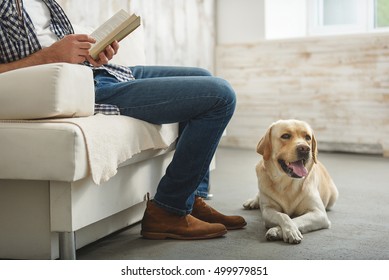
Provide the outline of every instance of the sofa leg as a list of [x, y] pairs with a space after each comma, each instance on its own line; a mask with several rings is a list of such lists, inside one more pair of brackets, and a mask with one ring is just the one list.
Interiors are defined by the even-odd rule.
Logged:
[[76, 253], [75, 236], [75, 232], [59, 232], [59, 247], [60, 259], [65, 260], [75, 260], [76, 258]]

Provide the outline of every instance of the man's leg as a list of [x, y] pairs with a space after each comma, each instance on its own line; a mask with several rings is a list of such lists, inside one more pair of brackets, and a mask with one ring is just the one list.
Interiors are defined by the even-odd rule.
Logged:
[[133, 75], [136, 79], [158, 78], [165, 77], [175, 77], [196, 76], [213, 76], [208, 70], [196, 67], [191, 67], [169, 66], [133, 66], [135, 67], [130, 67], [132, 71]]
[[210, 188], [209, 181], [210, 172], [208, 171], [200, 183], [195, 192], [195, 195], [201, 197], [205, 199], [209, 199], [213, 196], [209, 193]]
[[[131, 68], [133, 74], [136, 79], [149, 78], [161, 77], [194, 76], [211, 76], [210, 72], [204, 69], [195, 67], [181, 67], [159, 66], [136, 66]], [[204, 198], [208, 198], [209, 194], [209, 172], [207, 172], [203, 179], [200, 183], [195, 192], [195, 195]], [[187, 202], [189, 203], [194, 204], [194, 198]], [[182, 124], [181, 127], [185, 127], [185, 124]]]
[[[181, 130], [173, 159], [159, 185], [153, 202], [166, 210], [182, 215], [188, 214], [192, 211], [193, 201], [193, 194], [208, 172], [209, 165], [222, 134], [233, 113], [235, 106], [235, 96], [234, 92], [228, 83], [221, 79], [209, 76], [209, 72], [191, 68], [191, 75], [181, 69], [161, 69], [160, 67], [148, 68], [143, 67], [140, 72], [134, 69], [134, 75], [138, 79], [125, 83], [115, 83], [108, 77], [96, 77], [96, 102], [108, 103], [118, 105], [122, 114], [144, 120], [148, 122], [158, 124], [179, 122]], [[200, 72], [200, 76], [194, 76], [193, 71]], [[183, 77], [172, 72], [184, 73]], [[165, 77], [160, 73], [154, 74], [159, 71], [165, 73]]]
[[224, 130], [233, 114], [235, 106], [235, 96], [234, 92], [228, 83], [221, 79], [209, 76], [170, 77], [139, 79], [125, 83], [105, 84], [100, 84], [96, 91], [96, 102], [113, 104], [118, 106], [122, 114], [156, 124], [171, 123], [185, 123], [178, 140], [174, 157], [159, 185], [155, 199], [156, 203], [180, 214], [190, 214], [192, 205], [187, 205], [187, 199], [196, 189], [208, 171], [209, 165]]

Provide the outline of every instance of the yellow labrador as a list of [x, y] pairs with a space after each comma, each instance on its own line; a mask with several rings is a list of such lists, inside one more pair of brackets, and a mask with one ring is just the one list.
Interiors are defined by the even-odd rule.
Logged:
[[330, 227], [330, 222], [327, 216], [326, 210], [333, 206], [338, 196], [337, 188], [325, 168], [317, 159], [317, 144], [312, 129], [306, 122], [295, 120], [281, 120], [272, 124], [258, 144], [256, 151], [264, 157], [256, 166], [259, 191], [257, 195], [243, 204], [246, 209], [253, 209], [260, 208], [265, 224], [268, 229], [266, 236], [267, 240], [282, 240], [288, 243], [301, 243], [303, 233]]

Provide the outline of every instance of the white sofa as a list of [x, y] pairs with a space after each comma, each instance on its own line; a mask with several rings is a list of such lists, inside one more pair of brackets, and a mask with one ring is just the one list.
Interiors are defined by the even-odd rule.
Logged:
[[[174, 140], [177, 135], [177, 125], [163, 128], [122, 116], [118, 117], [93, 115], [94, 101], [92, 70], [84, 66], [65, 64], [51, 64], [34, 67], [30, 67], [0, 74], [0, 137], [0, 259], [75, 259], [77, 249], [109, 234], [141, 220], [145, 206], [146, 193], [154, 194], [159, 181], [171, 159], [174, 148]], [[109, 130], [116, 118], [127, 125], [121, 127], [123, 140], [136, 143], [135, 150], [121, 158], [117, 172], [113, 177], [116, 167], [103, 179], [100, 185], [96, 184], [96, 179], [91, 175], [100, 176], [101, 170], [94, 171], [90, 164], [97, 162], [100, 156], [98, 152], [100, 143], [114, 141], [119, 136], [107, 137], [103, 135], [100, 139], [83, 128], [83, 123], [100, 123], [98, 118], [103, 118], [98, 131]], [[120, 54], [115, 62], [127, 65], [144, 64], [143, 42], [141, 31], [131, 34], [121, 45]], [[165, 146], [158, 145], [152, 146], [154, 138], [163, 139], [166, 133], [170, 134]], [[115, 146], [117, 142], [111, 142], [111, 147]], [[145, 135], [150, 138], [146, 142]], [[95, 146], [92, 150], [88, 145]]]

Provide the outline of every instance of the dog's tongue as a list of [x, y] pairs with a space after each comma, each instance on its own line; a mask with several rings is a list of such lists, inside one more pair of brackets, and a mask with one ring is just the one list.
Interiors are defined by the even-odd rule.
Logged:
[[290, 163], [288, 167], [293, 169], [293, 172], [300, 177], [305, 177], [308, 173], [307, 169], [305, 167], [302, 160], [301, 160], [294, 162]]

